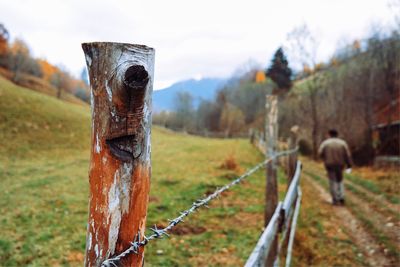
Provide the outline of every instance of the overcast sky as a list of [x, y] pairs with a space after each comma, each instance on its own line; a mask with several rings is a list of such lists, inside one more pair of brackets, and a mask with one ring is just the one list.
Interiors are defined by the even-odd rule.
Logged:
[[71, 73], [78, 75], [85, 65], [83, 53], [80, 46], [81, 42], [96, 41], [110, 41], [143, 44], [156, 48], [155, 89], [160, 89], [180, 80], [192, 78], [211, 77], [228, 77], [239, 67], [251, 59], [259, 63], [263, 68], [267, 65], [276, 49], [285, 42], [287, 34], [296, 26], [306, 23], [320, 41], [318, 56], [320, 60], [325, 60], [332, 54], [339, 43], [365, 37], [373, 23], [388, 24], [394, 15], [388, 4], [389, 0], [208, 0], [161, 0], [157, 1], [151, 0], [113, 0], [0, 0], [0, 23], [4, 24], [9, 31], [12, 39], [16, 37], [24, 39], [28, 44], [34, 56], [45, 58], [52, 63], [65, 66]]

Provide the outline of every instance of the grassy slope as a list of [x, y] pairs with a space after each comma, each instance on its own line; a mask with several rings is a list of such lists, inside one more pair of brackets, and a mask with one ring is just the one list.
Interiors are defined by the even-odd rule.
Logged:
[[[18, 83], [19, 86], [27, 88], [27, 89], [42, 93], [50, 96], [57, 97], [57, 89], [44, 79], [27, 74], [22, 74]], [[68, 102], [76, 104], [86, 105], [86, 103], [71, 93], [64, 91], [62, 91], [61, 95], [61, 99]], [[11, 81], [13, 77], [13, 73], [6, 69], [0, 67], [0, 78], [5, 78]]]
[[90, 128], [90, 115], [88, 106], [72, 104], [17, 86], [5, 79], [0, 77], [0, 145], [0, 155], [10, 158], [21, 159], [36, 158], [50, 152], [53, 156], [58, 153], [65, 154], [76, 149], [80, 150], [88, 148], [88, 139]]
[[[87, 182], [90, 115], [88, 107], [70, 104], [14, 85], [6, 80], [0, 78], [0, 156], [0, 187], [4, 190], [0, 197], [0, 230], [0, 261], [7, 266], [31, 265], [35, 266], [52, 265], [72, 265], [81, 264], [84, 252], [87, 210], [88, 186]], [[175, 134], [158, 128], [153, 130], [153, 171], [149, 223], [167, 224], [166, 219], [176, 216], [178, 211], [185, 208], [198, 197], [220, 185], [225, 184], [234, 176], [262, 159], [261, 155], [250, 146], [246, 140], [216, 140]], [[262, 225], [263, 193], [263, 172], [259, 172], [251, 181], [234, 190], [212, 204], [213, 208], [199, 213], [187, 221], [180, 230], [188, 233], [184, 235], [177, 235], [167, 241], [161, 240], [149, 246], [146, 256], [148, 265], [203, 265], [211, 262], [215, 265], [237, 265], [246, 259], [255, 243]], [[234, 155], [239, 165], [238, 170], [224, 170], [219, 167], [229, 155]]]
[[55, 259], [62, 259], [62, 251], [82, 250], [83, 240], [79, 234], [85, 228], [87, 185], [84, 173], [87, 172], [90, 124], [89, 107], [67, 103], [31, 90], [19, 87], [4, 79], [0, 78], [0, 163], [0, 187], [3, 191], [0, 198], [0, 211], [2, 215], [0, 221], [0, 262], [6, 266], [13, 265], [21, 266], [32, 263], [36, 265], [48, 265]]

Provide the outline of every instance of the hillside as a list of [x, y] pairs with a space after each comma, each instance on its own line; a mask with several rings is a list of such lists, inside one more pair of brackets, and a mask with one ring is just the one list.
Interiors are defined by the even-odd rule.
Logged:
[[[57, 89], [44, 79], [27, 74], [23, 74], [20, 81], [18, 85], [25, 88], [45, 94], [51, 96], [56, 97], [57, 93]], [[63, 91], [61, 95], [61, 99], [68, 102], [77, 104], [86, 105], [86, 103], [74, 95], [68, 92]], [[0, 67], [0, 78], [5, 78], [11, 81], [11, 77], [14, 75], [9, 71]]]
[[213, 78], [204, 78], [206, 79], [196, 80], [192, 79], [178, 82], [164, 89], [154, 91], [153, 98], [153, 108], [155, 112], [159, 112], [165, 110], [169, 111], [173, 110], [174, 104], [174, 100], [177, 93], [182, 92], [188, 92], [193, 96], [194, 100], [194, 105], [197, 107], [201, 99], [208, 100], [213, 99], [218, 89], [222, 87], [227, 81], [223, 79]]
[[43, 154], [58, 153], [63, 154], [75, 150], [80, 150], [89, 148], [90, 116], [88, 105], [72, 104], [67, 102], [23, 87], [18, 86], [0, 76], [0, 95], [2, 99], [0, 103], [0, 157], [28, 159], [32, 157], [37, 157]]
[[[90, 118], [89, 107], [68, 103], [15, 85], [0, 77], [0, 94], [2, 98], [0, 105], [0, 188], [5, 189], [0, 197], [0, 212], [2, 216], [0, 223], [0, 262], [6, 266], [75, 266], [83, 264], [87, 215]], [[147, 225], [167, 223], [166, 219], [175, 216], [199, 197], [228, 181], [263, 158], [246, 140], [215, 140], [178, 134], [159, 128], [153, 128], [152, 147], [153, 153], [152, 184]], [[223, 200], [214, 201], [210, 210], [205, 210], [187, 221], [170, 240], [161, 240], [148, 247], [146, 254], [146, 262], [153, 265], [174, 266], [187, 263], [188, 257], [193, 265], [204, 265], [210, 261], [218, 265], [233, 265], [246, 259], [257, 239], [262, 222], [263, 192], [263, 172], [259, 172], [248, 182], [226, 194]], [[224, 162], [233, 157], [238, 169], [228, 170], [220, 167]], [[211, 244], [210, 237], [220, 235], [219, 241]], [[229, 226], [221, 232], [221, 219]], [[186, 249], [189, 243], [192, 249]]]

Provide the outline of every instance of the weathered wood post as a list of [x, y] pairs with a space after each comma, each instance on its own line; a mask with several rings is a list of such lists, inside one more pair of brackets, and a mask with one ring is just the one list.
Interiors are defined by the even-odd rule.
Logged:
[[[267, 226], [273, 215], [278, 204], [278, 193], [277, 170], [277, 160], [278, 159], [274, 158], [277, 150], [278, 124], [278, 100], [277, 96], [273, 95], [266, 95], [266, 120], [265, 124], [266, 158], [273, 157], [273, 158], [266, 166], [266, 176], [265, 219], [265, 226]], [[278, 239], [275, 239], [271, 247], [270, 253], [267, 258], [266, 262], [266, 266], [272, 266], [277, 255]]]
[[[150, 156], [151, 114], [151, 99], [154, 73], [154, 49], [141, 45], [137, 45], [117, 43], [83, 43], [82, 47], [84, 51], [90, 80], [91, 92], [92, 125], [91, 146], [91, 154], [89, 176], [90, 189], [89, 210], [86, 244], [85, 266], [100, 266], [102, 262], [111, 256], [122, 252], [129, 247], [139, 231], [142, 237], [144, 235], [151, 173]], [[143, 248], [136, 254], [131, 254], [123, 258], [118, 266], [143, 266]]]
[[255, 133], [255, 129], [251, 128], [249, 130], [250, 144], [254, 145]]
[[[287, 158], [287, 189], [288, 191], [291, 184], [295, 174], [297, 166], [298, 156], [298, 151], [291, 153]], [[297, 148], [298, 144], [297, 142], [299, 130], [299, 126], [295, 125], [291, 127], [290, 131], [290, 135], [288, 139], [288, 149], [291, 150]], [[288, 224], [286, 232], [287, 234], [292, 234], [291, 224]], [[288, 246], [289, 239], [288, 235], [284, 237], [285, 239], [285, 246]]]
[[[297, 164], [297, 157], [298, 153], [297, 151], [292, 153], [288, 156], [288, 161], [287, 186], [289, 189], [290, 184], [295, 173], [296, 168]], [[296, 124], [295, 127], [294, 125], [290, 130], [290, 135], [288, 139], [288, 149], [291, 150], [295, 149], [297, 146], [297, 140], [299, 128]]]

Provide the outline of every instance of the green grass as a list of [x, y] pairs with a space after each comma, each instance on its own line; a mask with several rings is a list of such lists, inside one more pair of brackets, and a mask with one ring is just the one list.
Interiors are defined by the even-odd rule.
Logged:
[[329, 189], [328, 181], [327, 180], [322, 178], [318, 175], [311, 172], [307, 171], [304, 170], [303, 172], [308, 175], [312, 177], [315, 180], [321, 184], [325, 189]]
[[346, 187], [348, 189], [353, 193], [364, 199], [366, 201], [372, 206], [376, 209], [380, 211], [386, 216], [388, 217], [391, 216], [395, 217], [398, 220], [400, 220], [400, 215], [399, 213], [387, 208], [386, 206], [376, 202], [375, 199], [374, 199], [364, 192], [359, 190], [351, 184], [347, 184]]
[[78, 150], [85, 150], [89, 149], [90, 119], [89, 106], [68, 103], [46, 95], [27, 89], [17, 86], [0, 76], [0, 155], [11, 160], [30, 159], [35, 159], [52, 154], [51, 157], [63, 156]]
[[[27, 265], [39, 266], [55, 264], [75, 265], [69, 261], [70, 253], [84, 253], [87, 212], [88, 185], [87, 181], [88, 155], [85, 151], [60, 158], [43, 157], [36, 159], [14, 161], [6, 160], [7, 168], [3, 170], [1, 186], [5, 191], [0, 198], [0, 211], [3, 215], [0, 224], [2, 231], [0, 246], [5, 248], [0, 253], [1, 260], [6, 266], [19, 265]], [[196, 199], [205, 195], [205, 193], [229, 181], [224, 176], [228, 171], [218, 168], [230, 152], [235, 154], [240, 165], [244, 170], [263, 158], [244, 140], [213, 140], [165, 133], [159, 130], [153, 130], [153, 168], [151, 198], [157, 200], [150, 203], [148, 215], [148, 225], [167, 223], [166, 219], [179, 215], [178, 211], [185, 209]], [[222, 198], [217, 200], [211, 205], [212, 209], [205, 209], [183, 223], [195, 227], [205, 227], [206, 231], [200, 234], [176, 236], [168, 240], [160, 240], [149, 245], [146, 254], [148, 264], [168, 266], [185, 265], [187, 259], [193, 257], [191, 264], [202, 265], [204, 259], [214, 257], [215, 265], [225, 265], [222, 261], [230, 257], [242, 262], [247, 258], [256, 242], [262, 226], [264, 175], [261, 171]], [[200, 144], [199, 152], [192, 152], [192, 143]], [[221, 236], [212, 242], [214, 236]], [[255, 219], [244, 224], [247, 219]], [[157, 250], [163, 251], [160, 256]], [[227, 152], [226, 146], [231, 147]], [[169, 161], [170, 156], [175, 160]]]
[[[376, 194], [382, 195], [389, 201], [394, 204], [400, 204], [400, 197], [398, 197], [398, 192], [395, 192], [395, 194], [390, 194], [386, 192], [376, 183], [370, 180], [367, 180], [362, 178], [355, 175], [348, 175], [347, 173], [346, 178], [347, 178], [354, 183]], [[397, 179], [400, 177], [393, 177], [393, 179]]]
[[[87, 219], [90, 118], [89, 107], [67, 103], [33, 91], [22, 88], [0, 78], [0, 156], [0, 187], [2, 191], [0, 198], [0, 266], [80, 266], [83, 260]], [[154, 128], [152, 138], [152, 163], [151, 199], [148, 212], [148, 224], [166, 225], [167, 219], [179, 216], [179, 211], [188, 208], [192, 202], [231, 180], [262, 160], [263, 156], [245, 140], [237, 139], [224, 140], [210, 139], [173, 133], [159, 128]], [[260, 171], [212, 203], [210, 209], [204, 209], [185, 221], [182, 227], [205, 228], [197, 234], [174, 235], [169, 239], [159, 240], [148, 245], [146, 252], [146, 264], [152, 266], [201, 266], [205, 265], [222, 266], [236, 266], [244, 263], [254, 247], [262, 230], [265, 182], [264, 171]], [[236, 160], [239, 170], [227, 170], [220, 167], [232, 154]], [[280, 182], [284, 181], [280, 172]]]
[[81, 230], [86, 228], [87, 198], [87, 178], [90, 119], [89, 107], [65, 102], [15, 85], [0, 77], [0, 95], [2, 99], [0, 103], [0, 187], [2, 191], [0, 198], [0, 210], [1, 216], [0, 223], [1, 235], [0, 263], [5, 266], [16, 266], [29, 265], [38, 266], [67, 263], [64, 251], [82, 250], [85, 246]]

